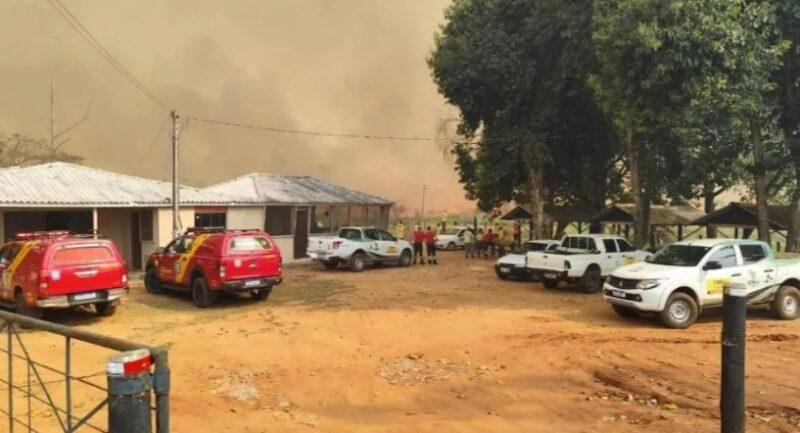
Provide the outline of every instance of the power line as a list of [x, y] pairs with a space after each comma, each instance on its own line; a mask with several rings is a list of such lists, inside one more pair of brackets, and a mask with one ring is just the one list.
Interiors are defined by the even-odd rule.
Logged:
[[111, 54], [74, 15], [69, 10], [60, 0], [47, 0], [49, 4], [70, 26], [116, 70], [147, 97], [167, 111], [169, 111], [168, 106], [161, 100], [157, 97]]
[[302, 130], [263, 126], [241, 123], [241, 122], [217, 120], [187, 116], [186, 118], [190, 120], [211, 124], [232, 127], [281, 133], [331, 137], [354, 138], [381, 140], [410, 141], [436, 141], [436, 138], [424, 137], [396, 136], [375, 135], [367, 134], [338, 133], [319, 131]]
[[[427, 142], [446, 141], [455, 141], [455, 138], [445, 138], [405, 136], [399, 136], [377, 135], [354, 133], [339, 133], [323, 131], [301, 130], [249, 124], [243, 122], [218, 120], [189, 116], [185, 116], [186, 119], [214, 125], [264, 131], [282, 133], [314, 136], [382, 140]], [[575, 138], [594, 138], [611, 136], [614, 134], [582, 134], [564, 135], [536, 134], [535, 136], [544, 139]], [[462, 143], [465, 144], [476, 144], [482, 142], [508, 142], [519, 141], [520, 137], [516, 136], [514, 137], [495, 137]]]

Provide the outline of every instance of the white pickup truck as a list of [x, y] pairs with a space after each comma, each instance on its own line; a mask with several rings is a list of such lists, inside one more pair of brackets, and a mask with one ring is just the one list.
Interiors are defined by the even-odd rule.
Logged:
[[546, 288], [555, 288], [561, 280], [571, 283], [577, 282], [580, 289], [585, 293], [595, 293], [601, 290], [604, 278], [611, 274], [618, 267], [643, 260], [652, 254], [633, 248], [629, 242], [623, 238], [618, 236], [595, 234], [587, 235], [567, 235], [563, 237], [559, 245], [554, 251], [542, 252], [527, 252], [526, 257], [526, 266], [535, 275], [539, 277]]
[[605, 283], [603, 292], [604, 298], [621, 317], [631, 317], [640, 312], [650, 312], [659, 313], [662, 324], [672, 328], [687, 328], [695, 321], [703, 309], [722, 306], [724, 287], [730, 284], [746, 288], [748, 305], [766, 305], [781, 319], [797, 319], [800, 315], [800, 260], [776, 260], [769, 245], [760, 241], [720, 239], [702, 239], [680, 242], [664, 247], [645, 263], [638, 263], [617, 269]]
[[390, 263], [405, 267], [410, 265], [412, 260], [412, 251], [411, 246], [406, 240], [398, 240], [395, 236], [384, 230], [372, 227], [345, 227], [339, 230], [338, 236], [310, 238], [308, 246], [307, 255], [315, 261], [321, 263], [328, 269], [334, 269], [340, 264], [348, 265], [352, 271], [362, 271], [368, 264], [379, 264]]
[[473, 231], [473, 228], [463, 227], [457, 227], [449, 229], [444, 233], [437, 235], [436, 244], [436, 249], [453, 250], [464, 247], [464, 235], [466, 231]]

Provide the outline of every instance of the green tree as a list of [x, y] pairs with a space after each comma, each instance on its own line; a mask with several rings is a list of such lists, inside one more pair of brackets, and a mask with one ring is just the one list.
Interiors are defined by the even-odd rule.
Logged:
[[[435, 37], [435, 47], [428, 61], [439, 90], [460, 112], [459, 132], [466, 140], [454, 148], [457, 169], [469, 197], [478, 200], [482, 210], [511, 199], [530, 202], [534, 216], [534, 236], [543, 234], [543, 205], [546, 200], [555, 200], [557, 193], [563, 200], [588, 195], [593, 202], [607, 193], [604, 186], [615, 155], [613, 137], [608, 134], [610, 125], [596, 107], [586, 84], [586, 76], [594, 66], [595, 59], [591, 44], [591, 1], [527, 0], [457, 0], [446, 12], [446, 23]], [[580, 170], [571, 174], [572, 178], [594, 173], [601, 177], [599, 182], [582, 182], [600, 191], [591, 193], [568, 191], [556, 187], [549, 173], [565, 174], [564, 167], [554, 161], [564, 162], [564, 154], [581, 152], [585, 155], [596, 155], [600, 158], [571, 159], [574, 164], [595, 165], [592, 170]]]

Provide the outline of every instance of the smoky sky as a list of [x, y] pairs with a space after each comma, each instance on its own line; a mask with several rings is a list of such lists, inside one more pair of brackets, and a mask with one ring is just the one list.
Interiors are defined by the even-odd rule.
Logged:
[[[183, 115], [294, 129], [382, 135], [433, 137], [441, 120], [458, 115], [436, 91], [425, 61], [449, 0], [207, 0], [129, 1], [61, 0], [104, 46], [157, 96]], [[64, 150], [84, 157], [86, 165], [168, 181], [170, 170], [168, 113], [141, 94], [115, 71], [43, 0], [0, 0], [0, 130], [48, 139], [50, 125], [49, 88], [51, 69], [55, 84], [56, 131], [76, 122], [89, 107], [89, 119], [71, 132]], [[202, 186], [254, 171], [315, 176], [394, 199], [414, 209], [419, 206], [422, 185], [428, 185], [428, 209], [469, 209], [451, 162], [433, 142], [376, 141], [280, 134], [222, 127], [189, 121], [181, 134], [181, 182]]]

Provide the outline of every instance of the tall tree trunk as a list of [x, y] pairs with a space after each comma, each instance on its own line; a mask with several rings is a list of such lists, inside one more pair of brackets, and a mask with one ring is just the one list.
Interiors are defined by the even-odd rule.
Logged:
[[798, 245], [798, 239], [800, 236], [800, 143], [797, 138], [790, 138], [791, 153], [794, 165], [795, 177], [795, 183], [790, 206], [790, 217], [786, 243], [786, 252], [798, 252], [800, 245]]
[[[704, 211], [706, 214], [710, 214], [716, 210], [715, 199], [715, 187], [712, 183], [707, 181], [703, 185]], [[717, 230], [715, 226], [708, 225], [706, 228], [706, 232], [707, 238], [712, 239], [717, 237]]]
[[634, 215], [634, 244], [636, 248], [643, 248], [648, 241], [649, 235], [648, 231], [649, 227], [649, 198], [643, 189], [643, 185], [640, 168], [639, 152], [634, 141], [633, 127], [630, 123], [627, 128], [626, 147], [626, 152], [628, 160], [631, 185], [634, 201], [635, 208]]
[[759, 120], [752, 118], [750, 122], [752, 149], [754, 160], [754, 167], [753, 171], [755, 186], [758, 226], [758, 236], [759, 240], [770, 243], [770, 232], [767, 195], [766, 166], [761, 131], [761, 124]]
[[528, 141], [524, 147], [524, 152], [525, 162], [527, 169], [527, 176], [531, 202], [532, 226], [532, 233], [533, 239], [542, 239], [544, 235], [544, 215], [543, 172], [544, 170], [542, 158], [534, 150], [535, 143]]

